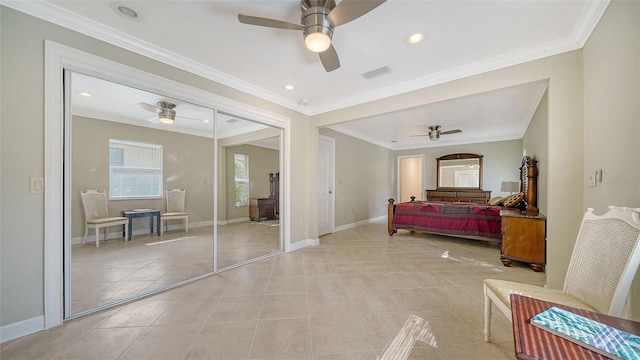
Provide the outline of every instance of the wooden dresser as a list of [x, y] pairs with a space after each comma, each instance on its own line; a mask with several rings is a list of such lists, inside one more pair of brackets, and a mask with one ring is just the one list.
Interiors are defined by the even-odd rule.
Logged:
[[464, 190], [462, 189], [453, 189], [449, 190], [444, 189], [440, 190], [426, 190], [427, 201], [461, 202], [480, 203], [487, 203], [491, 196], [491, 191], [487, 191], [475, 189]]
[[524, 262], [529, 264], [534, 271], [543, 271], [546, 263], [546, 217], [540, 213], [534, 214], [523, 213], [519, 210], [501, 210], [502, 241], [501, 250], [501, 261], [506, 266], [510, 266], [513, 260]]
[[258, 221], [267, 219], [271, 220], [276, 219], [278, 200], [274, 198], [250, 198], [249, 203], [249, 215], [251, 221]]

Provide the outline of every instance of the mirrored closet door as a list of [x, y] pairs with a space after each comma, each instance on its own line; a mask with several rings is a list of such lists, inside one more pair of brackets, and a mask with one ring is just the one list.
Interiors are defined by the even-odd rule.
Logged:
[[214, 110], [78, 73], [72, 73], [70, 92], [71, 119], [67, 118], [70, 159], [68, 188], [69, 193], [70, 235], [67, 252], [69, 274], [66, 293], [69, 297], [67, 315], [74, 315], [159, 289], [168, 285], [213, 272], [214, 154]]
[[67, 70], [65, 74], [65, 219], [65, 318], [72, 318], [96, 311], [200, 277], [247, 263], [282, 251], [281, 210], [282, 129], [175, 98]]

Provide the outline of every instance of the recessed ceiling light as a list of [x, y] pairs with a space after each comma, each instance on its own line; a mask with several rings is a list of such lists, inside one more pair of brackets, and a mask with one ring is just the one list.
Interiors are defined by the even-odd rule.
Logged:
[[310, 102], [310, 100], [306, 98], [305, 98], [298, 100], [298, 104], [303, 106], [307, 106]]
[[87, 97], [91, 97], [93, 95], [87, 92], [79, 92], [79, 95]]
[[204, 119], [203, 122], [205, 123], [209, 123], [210, 122], [209, 119]]
[[294, 85], [288, 84], [283, 87], [287, 90], [293, 90], [295, 89]]
[[117, 14], [122, 17], [129, 20], [136, 20], [136, 21], [140, 20], [140, 18], [139, 14], [135, 10], [128, 6], [127, 6], [120, 2], [112, 2], [111, 5], [112, 10]]
[[408, 44], [414, 45], [419, 43], [423, 41], [425, 37], [426, 36], [422, 33], [417, 33], [410, 35], [406, 40]]

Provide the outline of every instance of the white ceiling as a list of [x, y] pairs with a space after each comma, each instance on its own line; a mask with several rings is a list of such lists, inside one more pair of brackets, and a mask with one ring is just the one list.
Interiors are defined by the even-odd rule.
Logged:
[[[608, 5], [608, 0], [429, 1], [389, 0], [367, 14], [334, 30], [333, 43], [340, 58], [341, 68], [329, 73], [325, 72], [316, 54], [305, 49], [301, 31], [275, 29], [241, 24], [237, 20], [238, 13], [300, 23], [300, 6], [297, 0], [171, 1], [2, 1], [5, 5], [156, 59], [311, 116], [563, 52], [582, 47]], [[518, 138], [522, 136], [546, 85], [536, 83], [472, 96], [337, 125], [332, 128], [393, 149], [399, 149]], [[441, 141], [434, 143], [410, 135], [425, 134], [428, 125], [442, 125], [443, 131], [460, 128], [463, 133], [443, 136]], [[125, 5], [139, 13], [139, 20], [127, 19], [113, 11], [113, 5]], [[392, 72], [369, 80], [360, 75], [387, 65]], [[415, 32], [424, 32], [427, 38], [419, 45], [407, 45], [405, 38]], [[284, 90], [284, 84], [294, 84], [295, 90]], [[308, 99], [308, 105], [298, 104], [303, 99]]]

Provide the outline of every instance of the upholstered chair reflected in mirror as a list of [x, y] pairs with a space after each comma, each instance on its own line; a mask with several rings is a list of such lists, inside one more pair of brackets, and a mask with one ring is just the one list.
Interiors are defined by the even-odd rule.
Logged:
[[164, 232], [168, 221], [175, 220], [180, 220], [184, 223], [185, 232], [188, 233], [188, 213], [186, 212], [185, 205], [186, 190], [175, 188], [177, 189], [169, 189], [165, 191], [165, 194], [167, 206], [166, 212], [161, 215], [161, 236]]
[[96, 247], [99, 248], [99, 235], [100, 229], [105, 229], [104, 239], [107, 240], [107, 228], [113, 226], [124, 226], [124, 238], [126, 241], [128, 234], [127, 235], [129, 219], [122, 217], [109, 217], [108, 212], [106, 195], [104, 191], [90, 190], [81, 191], [81, 197], [85, 218], [85, 232], [83, 240], [83, 244], [86, 244], [89, 229], [95, 229], [95, 235]]

